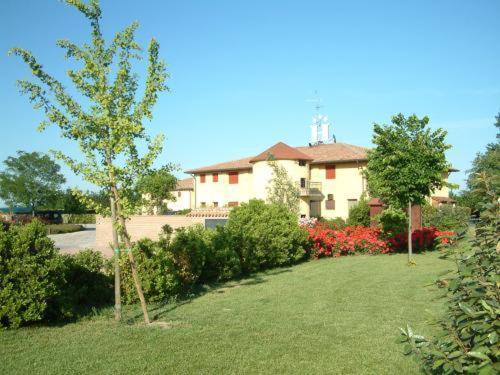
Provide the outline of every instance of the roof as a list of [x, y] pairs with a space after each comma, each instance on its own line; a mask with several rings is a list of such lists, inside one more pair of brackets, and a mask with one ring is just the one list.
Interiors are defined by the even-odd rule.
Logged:
[[321, 144], [313, 146], [309, 146], [297, 147], [298, 150], [308, 155], [313, 159], [312, 164], [318, 164], [328, 162], [341, 162], [362, 161], [366, 161], [368, 148], [342, 143], [332, 143], [328, 144]]
[[193, 178], [189, 177], [191, 178], [187, 178], [180, 180], [177, 181], [176, 189], [174, 190], [194, 190], [194, 185]]
[[219, 207], [217, 208], [213, 207], [215, 208], [198, 208], [191, 210], [192, 211], [185, 216], [190, 217], [198, 217], [219, 218], [227, 218], [229, 215], [230, 208]]
[[308, 160], [313, 164], [330, 163], [336, 163], [356, 161], [366, 161], [368, 148], [342, 143], [323, 144], [311, 146], [292, 147], [280, 142], [256, 156], [220, 163], [186, 171], [186, 173], [191, 173], [196, 174], [208, 172], [228, 171], [235, 170], [248, 170], [252, 169], [252, 162], [263, 160], [267, 160], [270, 153], [277, 159]]
[[431, 196], [432, 200], [437, 201], [439, 203], [455, 203], [457, 202], [453, 199], [449, 197], [439, 196]]
[[252, 164], [250, 164], [251, 157], [245, 158], [216, 164], [191, 170], [186, 171], [186, 173], [194, 173], [213, 172], [222, 171], [241, 170], [252, 169]]
[[250, 163], [269, 160], [271, 158], [275, 160], [312, 160], [313, 158], [300, 151], [296, 148], [289, 146], [283, 142], [279, 142], [274, 145], [251, 159]]

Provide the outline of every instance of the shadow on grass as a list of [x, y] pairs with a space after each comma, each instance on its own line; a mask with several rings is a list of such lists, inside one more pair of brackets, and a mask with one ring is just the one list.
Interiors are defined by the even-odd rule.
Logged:
[[[216, 282], [204, 284], [200, 284], [193, 286], [189, 293], [172, 301], [156, 304], [149, 304], [148, 311], [150, 315], [150, 320], [153, 322], [166, 317], [166, 314], [175, 310], [180, 307], [188, 304], [200, 297], [207, 294], [212, 293], [222, 294], [234, 288], [238, 288], [244, 286], [258, 285], [266, 282], [269, 276], [275, 276], [284, 273], [292, 272], [291, 266], [273, 269], [254, 274], [242, 276], [234, 279], [222, 282]], [[143, 315], [138, 305], [134, 305], [134, 309], [131, 316], [124, 319], [124, 323], [130, 325], [134, 325], [142, 321]]]

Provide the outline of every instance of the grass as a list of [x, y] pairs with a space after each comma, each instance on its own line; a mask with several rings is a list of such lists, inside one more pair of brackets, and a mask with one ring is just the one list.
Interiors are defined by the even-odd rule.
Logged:
[[291, 268], [279, 269], [239, 281], [225, 284], [189, 301], [163, 306], [149, 306], [153, 319], [171, 323], [174, 328], [144, 327], [138, 306], [127, 307], [124, 312], [125, 322], [119, 325], [113, 321], [111, 308], [80, 322], [51, 327], [32, 327], [0, 332], [0, 374], [29, 373], [55, 374], [78, 373], [172, 373], [181, 374], [204, 373], [273, 373], [398, 374], [416, 374], [420, 372], [418, 364], [413, 358], [403, 356], [398, 329], [408, 323], [418, 332], [427, 335], [435, 333], [438, 328], [429, 324], [444, 312], [442, 293], [433, 283], [440, 275], [454, 267], [452, 262], [440, 259], [436, 253], [415, 256], [417, 266], [408, 268], [406, 255], [345, 257], [308, 262]]
[[77, 224], [50, 224], [46, 226], [48, 234], [57, 234], [70, 233], [84, 230], [84, 226]]

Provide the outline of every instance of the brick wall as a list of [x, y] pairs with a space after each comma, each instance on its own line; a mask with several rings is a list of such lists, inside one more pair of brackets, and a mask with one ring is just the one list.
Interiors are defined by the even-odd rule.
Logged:
[[[142, 215], [140, 216], [132, 216], [127, 222], [127, 229], [131, 237], [132, 241], [136, 241], [142, 238], [149, 238], [154, 240], [158, 239], [159, 234], [163, 225], [168, 224], [174, 229], [181, 227], [185, 227], [196, 224], [204, 224], [205, 218], [197, 217], [188, 217], [179, 215], [171, 216], [152, 216]], [[112, 256], [113, 252], [110, 246], [112, 242], [111, 219], [98, 216], [96, 218], [96, 243], [95, 248], [107, 256]]]

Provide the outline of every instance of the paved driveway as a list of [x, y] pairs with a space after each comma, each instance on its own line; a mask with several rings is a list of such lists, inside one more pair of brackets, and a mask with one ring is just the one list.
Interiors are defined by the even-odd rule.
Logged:
[[85, 230], [71, 233], [48, 235], [54, 242], [56, 247], [62, 251], [60, 252], [70, 253], [74, 253], [86, 248], [95, 248], [96, 235], [95, 230], [95, 224], [84, 224]]

